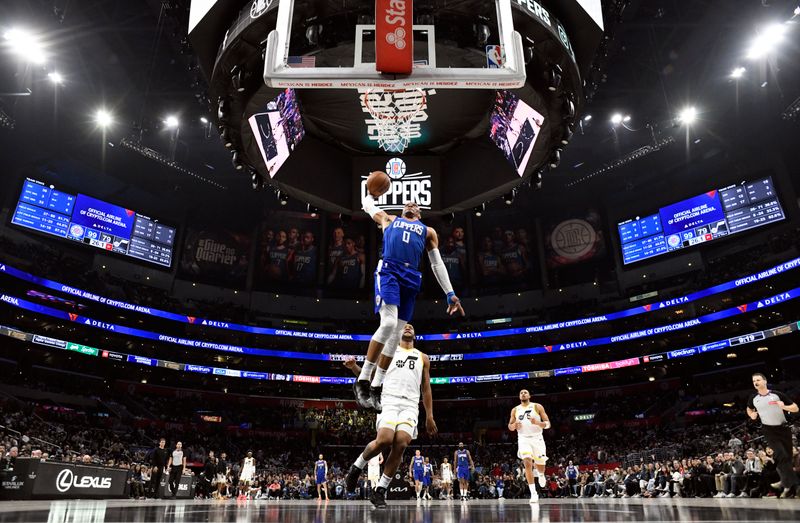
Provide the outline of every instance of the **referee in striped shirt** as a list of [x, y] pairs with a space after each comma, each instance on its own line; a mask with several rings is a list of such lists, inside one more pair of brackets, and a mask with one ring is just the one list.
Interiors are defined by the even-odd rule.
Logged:
[[752, 383], [757, 392], [748, 402], [747, 413], [752, 420], [761, 419], [762, 431], [767, 443], [774, 451], [774, 459], [781, 481], [772, 484], [773, 489], [783, 486], [782, 498], [789, 497], [793, 491], [800, 483], [792, 465], [793, 450], [791, 429], [784, 412], [797, 413], [799, 409], [798, 405], [781, 392], [768, 389], [766, 377], [760, 373], [756, 373], [752, 375]]

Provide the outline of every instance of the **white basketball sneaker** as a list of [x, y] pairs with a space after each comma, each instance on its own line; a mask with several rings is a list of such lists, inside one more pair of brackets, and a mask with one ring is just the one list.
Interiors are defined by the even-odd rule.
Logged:
[[533, 492], [532, 494], [531, 492], [530, 503], [538, 503], [539, 499], [538, 492]]

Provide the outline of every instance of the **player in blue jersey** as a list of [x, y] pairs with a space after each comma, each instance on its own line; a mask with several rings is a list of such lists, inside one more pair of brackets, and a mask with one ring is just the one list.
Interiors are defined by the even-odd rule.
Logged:
[[312, 284], [316, 275], [317, 261], [317, 248], [314, 242], [314, 234], [310, 231], [306, 231], [303, 235], [302, 241], [298, 249], [294, 251], [292, 262], [292, 280], [302, 284]]
[[380, 315], [380, 325], [371, 339], [365, 361], [354, 388], [357, 401], [361, 407], [381, 410], [380, 398], [383, 379], [394, 354], [401, 334], [406, 324], [412, 317], [416, 296], [420, 290], [422, 277], [419, 267], [423, 251], [427, 250], [433, 274], [447, 297], [447, 314], [454, 315], [457, 311], [463, 316], [464, 310], [450, 283], [449, 277], [438, 248], [438, 237], [434, 229], [425, 226], [421, 221], [421, 210], [416, 202], [405, 203], [401, 216], [390, 215], [378, 208], [372, 195], [368, 193], [362, 200], [363, 208], [383, 230], [383, 258], [379, 260], [375, 274], [375, 309]]
[[315, 463], [315, 480], [317, 488], [318, 497], [321, 501], [322, 497], [321, 491], [324, 491], [326, 500], [330, 500], [327, 487], [327, 474], [328, 470], [327, 463], [323, 458], [323, 454], [320, 454], [318, 459]]
[[466, 501], [469, 493], [469, 484], [471, 476], [471, 472], [474, 468], [474, 463], [472, 459], [470, 451], [464, 448], [463, 442], [460, 442], [458, 448], [454, 453], [454, 462], [456, 466], [461, 501]]
[[416, 497], [419, 501], [421, 493], [424, 474], [424, 459], [421, 454], [421, 450], [416, 450], [409, 466], [409, 475], [414, 482]]
[[430, 488], [432, 484], [433, 476], [433, 466], [430, 462], [429, 458], [425, 457], [424, 467], [423, 472], [423, 491], [422, 498], [430, 500], [432, 499], [430, 492]]

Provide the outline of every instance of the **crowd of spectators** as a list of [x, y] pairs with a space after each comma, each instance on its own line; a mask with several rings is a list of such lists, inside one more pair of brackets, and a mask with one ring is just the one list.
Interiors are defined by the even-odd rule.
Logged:
[[[198, 497], [247, 497], [261, 499], [306, 499], [316, 496], [312, 467], [318, 453], [323, 453], [329, 467], [328, 486], [331, 499], [345, 498], [344, 476], [356, 452], [374, 435], [374, 414], [339, 407], [323, 408], [293, 408], [259, 407], [259, 416], [271, 419], [269, 434], [217, 429], [166, 428], [162, 425], [132, 427], [131, 422], [104, 411], [102, 402], [93, 408], [70, 408], [31, 401], [22, 403], [9, 399], [0, 400], [0, 468], [11, 468], [18, 456], [129, 469], [131, 497], [154, 496], [149, 464], [155, 439], [166, 434], [172, 445], [181, 439], [189, 464], [187, 472], [196, 476]], [[660, 420], [655, 425], [601, 428], [584, 423], [571, 423], [566, 431], [558, 422], [548, 437], [548, 482], [541, 495], [557, 497], [577, 496], [616, 497], [757, 497], [777, 495], [769, 486], [777, 477], [770, 450], [757, 435], [757, 427], [743, 420], [742, 409], [700, 420], [684, 415], [680, 422]], [[485, 429], [478, 429], [498, 416], [495, 408], [471, 408], [472, 437], [467, 440], [475, 464], [468, 494], [474, 498], [512, 498], [528, 494], [513, 435], [503, 431], [500, 438], [489, 438]], [[462, 433], [448, 432], [463, 414], [441, 412], [439, 426], [446, 429], [437, 440], [423, 436], [413, 444], [435, 465], [431, 494], [440, 499], [444, 494], [439, 473], [443, 457], [450, 457]], [[602, 419], [627, 419], [655, 397], [620, 398], [605, 412], [591, 399], [582, 408], [598, 408]], [[258, 471], [250, 484], [240, 484], [242, 457], [252, 450]], [[355, 497], [367, 497], [372, 486], [362, 477]], [[553, 419], [573, 411], [552, 404], [548, 409]], [[694, 409], [703, 398], [689, 401], [672, 394], [671, 399]], [[203, 407], [196, 403], [182, 402], [184, 412]], [[148, 407], [154, 409], [170, 403], [153, 401]]]

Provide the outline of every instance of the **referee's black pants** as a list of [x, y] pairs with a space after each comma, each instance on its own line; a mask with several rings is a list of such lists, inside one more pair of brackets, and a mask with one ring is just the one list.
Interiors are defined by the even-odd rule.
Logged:
[[177, 466], [173, 465], [169, 473], [169, 485], [170, 493], [173, 497], [177, 497], [178, 489], [183, 471], [183, 466], [179, 465]]
[[781, 483], [784, 488], [791, 488], [799, 484], [798, 478], [793, 469], [792, 461], [793, 453], [791, 428], [787, 425], [779, 425], [775, 426], [767, 425], [762, 425], [762, 429], [767, 443], [774, 451], [774, 459], [778, 473], [781, 479]]

